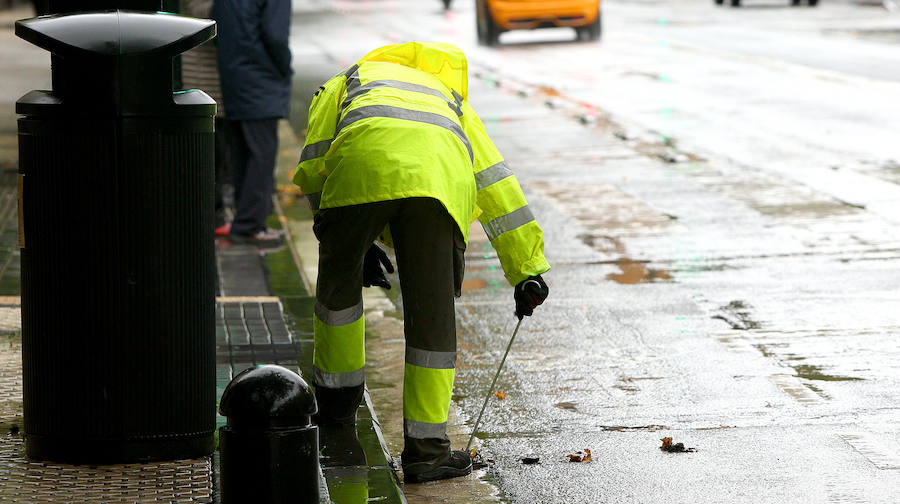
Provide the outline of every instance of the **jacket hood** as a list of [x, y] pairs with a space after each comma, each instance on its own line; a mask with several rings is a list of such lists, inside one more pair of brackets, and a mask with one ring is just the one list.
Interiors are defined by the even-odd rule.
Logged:
[[389, 62], [415, 68], [434, 75], [442, 81], [446, 86], [460, 94], [463, 98], [467, 100], [467, 65], [466, 58], [462, 50], [452, 44], [429, 42], [409, 42], [382, 47], [367, 54], [358, 62], [374, 61]]

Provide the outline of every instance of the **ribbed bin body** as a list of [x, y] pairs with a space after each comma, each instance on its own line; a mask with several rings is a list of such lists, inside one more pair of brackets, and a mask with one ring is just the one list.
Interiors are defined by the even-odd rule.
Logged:
[[215, 22], [158, 13], [115, 10], [43, 16], [15, 22], [16, 35], [51, 52], [53, 91], [31, 91], [15, 103], [19, 118], [19, 209], [21, 264], [25, 455], [32, 459], [82, 463], [113, 463], [194, 458], [210, 454], [214, 448], [215, 396], [214, 126], [215, 102], [201, 91], [173, 92], [173, 57], [214, 37]]
[[31, 458], [81, 462], [115, 462], [193, 458], [212, 452], [215, 423], [215, 302], [213, 130], [213, 117], [95, 119], [54, 117], [53, 107], [44, 107], [49, 117], [27, 116], [19, 120], [21, 195], [21, 232], [24, 408], [27, 455]]

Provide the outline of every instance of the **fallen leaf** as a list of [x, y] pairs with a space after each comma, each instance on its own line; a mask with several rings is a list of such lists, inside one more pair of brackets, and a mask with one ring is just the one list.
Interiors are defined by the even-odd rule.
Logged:
[[672, 443], [673, 439], [670, 437], [661, 438], [662, 444], [660, 450], [672, 453], [692, 452], [696, 451], [695, 448], [686, 448], [683, 443]]
[[506, 397], [506, 393], [502, 391], [498, 391], [493, 394], [500, 400], [504, 400]]
[[577, 463], [586, 462], [591, 462], [592, 460], [591, 452], [589, 449], [585, 449], [584, 452], [580, 451], [576, 452], [576, 454], [571, 454], [567, 455], [569, 462], [579, 462]]
[[469, 453], [470, 457], [472, 460], [472, 466], [473, 470], [481, 469], [487, 467], [489, 463], [494, 463], [491, 460], [485, 461], [479, 452], [475, 449], [471, 449]]

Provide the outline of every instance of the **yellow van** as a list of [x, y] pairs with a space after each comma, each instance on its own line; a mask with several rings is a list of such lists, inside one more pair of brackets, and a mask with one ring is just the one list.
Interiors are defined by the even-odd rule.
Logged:
[[483, 45], [497, 45], [501, 32], [522, 29], [533, 29], [549, 27], [574, 27], [579, 40], [599, 40], [602, 31], [601, 20], [600, 0], [476, 0], [477, 21], [477, 31], [479, 43]]

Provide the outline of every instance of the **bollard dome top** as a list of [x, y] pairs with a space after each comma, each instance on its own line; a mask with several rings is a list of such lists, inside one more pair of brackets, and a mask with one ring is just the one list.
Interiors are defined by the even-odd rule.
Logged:
[[317, 411], [315, 399], [310, 387], [298, 374], [283, 367], [275, 365], [264, 365], [245, 370], [237, 375], [228, 385], [224, 391], [219, 406], [220, 413], [228, 419], [230, 425], [233, 419], [244, 425], [251, 424], [270, 427], [305, 425], [309, 424], [309, 417]]

